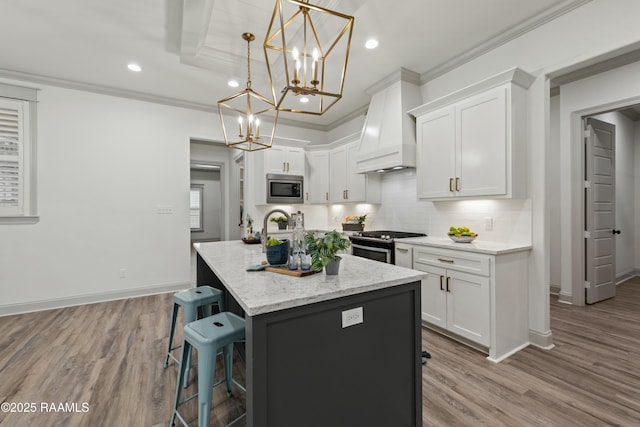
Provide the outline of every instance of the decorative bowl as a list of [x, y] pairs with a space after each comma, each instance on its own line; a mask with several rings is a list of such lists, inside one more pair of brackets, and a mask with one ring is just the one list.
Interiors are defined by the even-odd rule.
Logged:
[[477, 236], [461, 236], [457, 237], [457, 236], [452, 234], [448, 234], [449, 238], [455, 242], [462, 243], [469, 243], [473, 241]]
[[250, 240], [244, 237], [241, 240], [246, 244], [260, 244], [261, 242], [262, 241], [258, 238], [254, 238]]

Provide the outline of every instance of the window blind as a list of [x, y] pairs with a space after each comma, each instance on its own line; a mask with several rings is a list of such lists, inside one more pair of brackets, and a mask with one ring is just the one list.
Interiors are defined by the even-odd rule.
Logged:
[[190, 193], [190, 228], [193, 230], [202, 230], [202, 194], [203, 188], [199, 187], [192, 187]]
[[23, 101], [0, 99], [0, 213], [7, 214], [20, 214], [22, 210], [23, 190], [24, 182], [23, 159], [24, 142], [23, 137]]

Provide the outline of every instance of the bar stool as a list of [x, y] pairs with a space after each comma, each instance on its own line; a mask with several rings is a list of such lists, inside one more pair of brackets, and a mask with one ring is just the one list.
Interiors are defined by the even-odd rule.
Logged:
[[[224, 312], [223, 296], [223, 292], [215, 288], [208, 286], [200, 286], [195, 288], [178, 292], [174, 294], [174, 299], [172, 321], [170, 331], [168, 348], [164, 365], [164, 369], [168, 367], [169, 358], [171, 358], [179, 364], [182, 361], [173, 356], [172, 351], [181, 347], [180, 345], [172, 347], [179, 306], [183, 307], [183, 326], [196, 320], [198, 308], [202, 307], [205, 317], [211, 316], [212, 312], [212, 305], [216, 304], [219, 312]], [[191, 357], [190, 351], [187, 355], [188, 361], [186, 375], [184, 381], [184, 387], [188, 387], [189, 372]]]
[[[228, 395], [231, 395], [231, 383], [235, 383], [241, 390], [246, 391], [245, 387], [232, 379], [233, 355], [234, 342], [245, 340], [245, 320], [231, 312], [224, 312], [187, 324], [184, 329], [184, 339], [181, 364], [176, 387], [176, 394], [170, 426], [175, 425], [176, 416], [187, 427], [186, 421], [178, 411], [177, 407], [198, 396], [198, 427], [209, 427], [213, 388], [225, 381]], [[182, 389], [180, 385], [184, 379], [189, 364], [185, 362], [187, 353], [191, 350], [191, 346], [198, 351], [198, 392], [184, 400], [180, 400]], [[215, 373], [216, 355], [222, 347], [225, 378], [215, 383]], [[227, 427], [232, 425], [239, 420], [246, 416], [246, 412], [227, 425]]]

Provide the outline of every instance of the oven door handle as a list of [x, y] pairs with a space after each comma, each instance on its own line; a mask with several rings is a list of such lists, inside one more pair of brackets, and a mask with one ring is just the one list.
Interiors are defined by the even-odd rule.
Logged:
[[368, 246], [355, 244], [351, 244], [352, 248], [356, 248], [365, 250], [386, 253], [391, 253], [390, 249], [379, 248], [375, 247]]

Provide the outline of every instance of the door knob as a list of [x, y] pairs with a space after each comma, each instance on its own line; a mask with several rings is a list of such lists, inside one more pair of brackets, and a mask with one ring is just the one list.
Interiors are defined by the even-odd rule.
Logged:
[[621, 234], [621, 230], [614, 230], [616, 229], [612, 230], [612, 234]]

